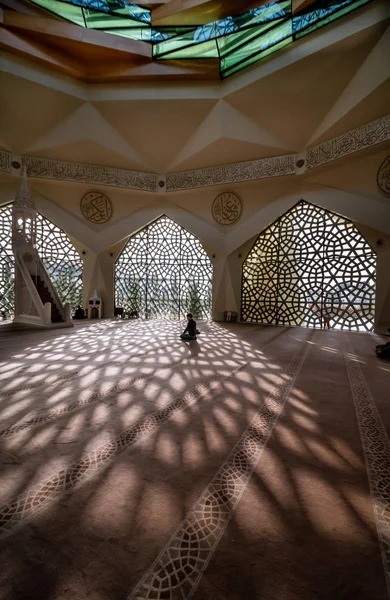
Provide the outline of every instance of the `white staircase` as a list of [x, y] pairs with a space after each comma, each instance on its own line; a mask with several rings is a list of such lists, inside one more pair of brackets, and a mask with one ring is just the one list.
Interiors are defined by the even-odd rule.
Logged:
[[12, 218], [12, 243], [15, 260], [15, 310], [14, 323], [46, 328], [72, 327], [70, 304], [63, 306], [40, 257], [35, 247], [36, 231], [36, 211], [28, 189], [26, 172], [24, 171], [20, 188], [13, 205]]

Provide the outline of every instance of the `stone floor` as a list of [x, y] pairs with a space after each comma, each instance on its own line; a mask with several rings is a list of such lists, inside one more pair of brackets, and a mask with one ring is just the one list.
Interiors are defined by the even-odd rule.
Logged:
[[390, 587], [390, 362], [377, 359], [372, 350], [379, 337], [365, 334], [213, 323], [201, 324], [197, 342], [180, 342], [181, 325], [164, 322], [103, 322], [79, 322], [71, 331], [0, 331], [0, 600], [242, 600], [386, 600]]

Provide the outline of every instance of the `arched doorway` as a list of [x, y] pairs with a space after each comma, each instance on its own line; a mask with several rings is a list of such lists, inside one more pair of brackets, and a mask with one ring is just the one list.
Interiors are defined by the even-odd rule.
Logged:
[[258, 236], [243, 265], [241, 315], [243, 321], [287, 325], [301, 325], [311, 327], [322, 327], [324, 314], [330, 317], [331, 326], [337, 329], [372, 331], [374, 324], [376, 254], [352, 222], [338, 215], [306, 202], [301, 201], [272, 224]]
[[131, 236], [115, 264], [115, 305], [130, 313], [136, 313], [140, 316], [179, 319], [184, 317], [187, 312], [192, 312], [195, 318], [208, 318], [211, 313], [212, 287], [212, 264], [198, 238], [164, 214], [132, 236]]
[[[78, 253], [68, 238], [65, 232], [43, 216], [37, 213], [37, 239], [36, 246], [52, 282], [55, 287], [60, 299], [63, 304], [69, 302], [73, 311], [82, 301], [83, 273], [83, 262]], [[12, 250], [12, 204], [0, 207], [0, 311], [12, 317], [14, 310], [14, 256]]]

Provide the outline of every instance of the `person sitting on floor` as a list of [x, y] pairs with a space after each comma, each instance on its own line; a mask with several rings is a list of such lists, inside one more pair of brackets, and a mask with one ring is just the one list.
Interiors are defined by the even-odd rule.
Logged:
[[183, 333], [180, 336], [182, 340], [196, 340], [196, 335], [198, 331], [196, 327], [196, 323], [193, 319], [191, 313], [187, 313], [187, 322], [188, 320], [187, 326]]
[[85, 314], [84, 309], [80, 306], [79, 305], [75, 311], [74, 319], [83, 319], [85, 318]]
[[376, 355], [380, 358], [390, 359], [390, 342], [387, 342], [389, 343], [378, 345], [376, 346], [375, 351]]

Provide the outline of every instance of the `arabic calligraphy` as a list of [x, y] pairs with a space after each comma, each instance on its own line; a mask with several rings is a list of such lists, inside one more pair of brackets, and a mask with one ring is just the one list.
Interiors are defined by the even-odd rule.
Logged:
[[381, 190], [388, 195], [390, 195], [390, 156], [384, 160], [378, 171], [377, 178], [378, 185]]
[[217, 223], [224, 225], [230, 225], [237, 221], [241, 215], [242, 209], [241, 201], [234, 193], [226, 192], [219, 195], [214, 201], [212, 207], [212, 214]]
[[80, 205], [81, 211], [85, 218], [92, 223], [97, 224], [102, 224], [108, 221], [112, 215], [112, 205], [109, 199], [105, 195], [100, 192], [90, 192], [83, 196]]

